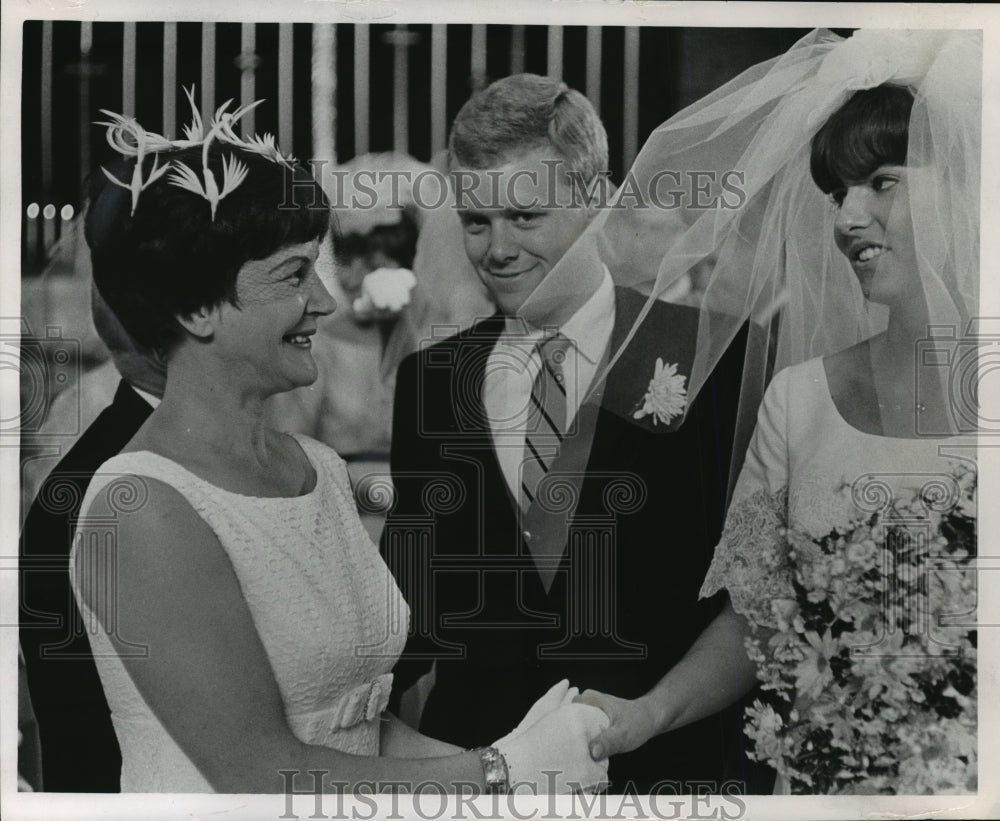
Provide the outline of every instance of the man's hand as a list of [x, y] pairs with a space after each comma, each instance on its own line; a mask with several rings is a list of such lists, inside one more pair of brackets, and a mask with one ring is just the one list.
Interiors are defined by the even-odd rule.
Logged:
[[587, 690], [576, 698], [577, 702], [583, 703], [599, 708], [610, 718], [610, 724], [591, 743], [590, 751], [593, 759], [599, 761], [609, 756], [632, 751], [642, 745], [657, 733], [657, 724], [653, 710], [644, 698], [632, 700], [624, 699], [594, 690]]

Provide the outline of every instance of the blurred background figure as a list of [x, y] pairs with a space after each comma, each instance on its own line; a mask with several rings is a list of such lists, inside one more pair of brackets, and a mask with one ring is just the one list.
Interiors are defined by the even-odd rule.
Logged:
[[337, 309], [314, 338], [314, 356], [321, 374], [314, 385], [270, 398], [271, 423], [283, 430], [307, 434], [333, 447], [347, 462], [363, 519], [374, 539], [378, 538], [391, 495], [388, 491], [388, 461], [396, 370], [401, 359], [427, 341], [448, 336], [493, 313], [493, 305], [465, 256], [459, 220], [451, 208], [447, 178], [442, 171], [402, 153], [363, 154], [338, 167], [326, 184], [336, 220], [316, 267], [337, 302]]
[[[29, 331], [36, 339], [46, 339], [49, 327], [57, 329], [61, 338], [79, 348], [73, 352], [68, 380], [47, 379], [48, 384], [42, 386], [35, 384], [37, 376], [30, 368], [22, 368], [22, 408], [32, 407], [31, 395], [41, 388], [49, 405], [40, 409], [39, 417], [31, 427], [35, 439], [21, 444], [27, 446], [22, 468], [21, 522], [35, 496], [42, 481], [78, 437], [110, 402], [120, 379], [107, 346], [100, 337], [91, 312], [91, 273], [89, 255], [83, 236], [82, 214], [65, 223], [63, 232], [51, 250], [51, 256], [39, 275], [22, 279], [22, 312]], [[31, 447], [41, 441], [57, 441], [62, 449]], [[43, 370], [52, 375], [56, 368], [48, 367]], [[48, 351], [43, 348], [38, 352], [47, 357]]]

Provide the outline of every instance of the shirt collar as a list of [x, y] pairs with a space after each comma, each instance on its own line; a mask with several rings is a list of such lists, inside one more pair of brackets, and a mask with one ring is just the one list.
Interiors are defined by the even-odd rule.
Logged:
[[[614, 286], [609, 270], [603, 265], [604, 274], [599, 286], [581, 307], [557, 330], [571, 342], [578, 353], [595, 365], [604, 353], [608, 335], [594, 330], [606, 325], [610, 329], [614, 321]], [[535, 343], [552, 330], [547, 328], [541, 330], [531, 327], [520, 317], [505, 317], [505, 327], [499, 343], [522, 348], [526, 342]], [[527, 365], [527, 357], [516, 357], [509, 363], [522, 372]]]
[[135, 386], [130, 383], [130, 387], [154, 409], [160, 404], [161, 399], [150, 393]]

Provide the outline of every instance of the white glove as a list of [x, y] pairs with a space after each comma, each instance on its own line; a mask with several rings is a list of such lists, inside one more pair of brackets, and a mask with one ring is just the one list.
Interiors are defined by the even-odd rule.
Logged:
[[353, 302], [352, 309], [359, 319], [371, 319], [377, 315], [390, 316], [399, 313], [410, 301], [410, 295], [417, 282], [412, 270], [402, 268], [378, 268], [365, 276], [361, 284], [361, 295]]
[[578, 687], [570, 687], [568, 679], [564, 679], [551, 687], [546, 693], [535, 702], [516, 727], [500, 741], [505, 741], [520, 734], [534, 725], [539, 720], [564, 704], [572, 703], [579, 694]]
[[607, 783], [608, 759], [596, 762], [590, 756], [590, 742], [611, 723], [603, 711], [582, 703], [571, 703], [563, 705], [543, 716], [530, 727], [520, 732], [515, 732], [492, 744], [506, 759], [510, 784], [527, 783], [534, 784], [539, 792], [554, 791], [557, 795], [578, 791], [592, 792], [603, 788]]

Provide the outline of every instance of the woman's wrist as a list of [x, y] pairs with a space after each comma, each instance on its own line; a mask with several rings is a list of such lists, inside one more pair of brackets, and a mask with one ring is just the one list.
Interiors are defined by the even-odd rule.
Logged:
[[473, 751], [478, 755], [482, 767], [486, 794], [509, 794], [511, 783], [509, 769], [505, 756], [494, 746], [480, 747]]

